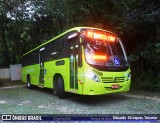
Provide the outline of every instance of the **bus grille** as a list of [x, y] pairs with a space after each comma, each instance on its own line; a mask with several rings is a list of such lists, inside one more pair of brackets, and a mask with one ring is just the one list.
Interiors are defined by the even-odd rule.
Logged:
[[125, 77], [101, 77], [102, 82], [105, 83], [113, 83], [124, 82], [125, 81]]

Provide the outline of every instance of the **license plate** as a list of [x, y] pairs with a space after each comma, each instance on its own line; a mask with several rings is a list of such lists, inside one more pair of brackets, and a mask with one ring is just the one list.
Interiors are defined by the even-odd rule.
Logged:
[[113, 86], [112, 84], [112, 89], [118, 89], [119, 87], [119, 85], [118, 84], [114, 84]]

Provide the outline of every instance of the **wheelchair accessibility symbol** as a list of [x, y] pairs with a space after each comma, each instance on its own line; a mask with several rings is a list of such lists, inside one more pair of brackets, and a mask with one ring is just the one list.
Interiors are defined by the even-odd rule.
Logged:
[[119, 58], [115, 57], [117, 58], [114, 58], [114, 62], [116, 66], [119, 66], [120, 65]]

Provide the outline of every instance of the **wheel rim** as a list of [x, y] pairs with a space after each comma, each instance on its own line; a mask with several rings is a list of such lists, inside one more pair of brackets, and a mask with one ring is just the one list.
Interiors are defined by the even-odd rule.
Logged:
[[30, 83], [31, 82], [27, 81], [27, 86], [30, 87]]

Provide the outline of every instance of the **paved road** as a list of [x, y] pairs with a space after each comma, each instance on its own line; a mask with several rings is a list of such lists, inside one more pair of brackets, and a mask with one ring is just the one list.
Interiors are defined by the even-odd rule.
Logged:
[[114, 94], [98, 96], [94, 96], [90, 97], [71, 94], [65, 99], [60, 99], [56, 96], [52, 95], [52, 91], [49, 89], [45, 89], [35, 88], [31, 90], [30, 90], [25, 87], [17, 87], [19, 88], [1, 89], [0, 90], [0, 114], [53, 114], [160, 114], [160, 100], [153, 99], [147, 98], [137, 98], [135, 94], [135, 96], [128, 96], [125, 94]]

